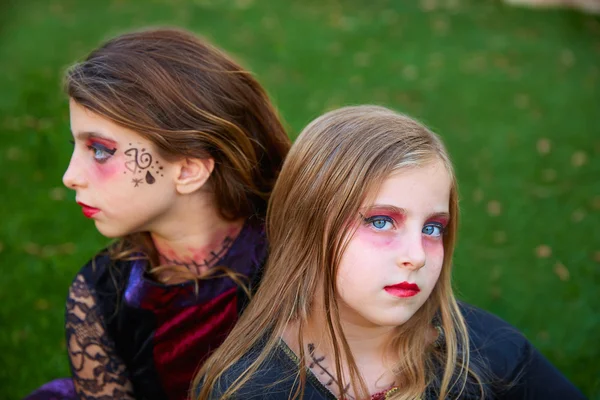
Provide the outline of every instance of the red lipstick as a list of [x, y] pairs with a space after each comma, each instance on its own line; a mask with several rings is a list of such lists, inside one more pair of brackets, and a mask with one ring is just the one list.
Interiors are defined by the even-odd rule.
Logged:
[[81, 202], [77, 202], [77, 204], [81, 206], [83, 214], [88, 218], [90, 218], [95, 214], [101, 210], [93, 207], [91, 207]]
[[397, 297], [405, 298], [414, 296], [420, 292], [420, 288], [414, 283], [402, 282], [397, 284], [389, 286], [384, 287], [384, 290], [390, 294]]

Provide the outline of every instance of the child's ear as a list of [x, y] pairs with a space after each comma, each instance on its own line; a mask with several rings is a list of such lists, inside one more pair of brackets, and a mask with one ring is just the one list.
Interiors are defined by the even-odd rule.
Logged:
[[179, 172], [175, 181], [177, 193], [186, 194], [192, 193], [201, 188], [208, 180], [214, 168], [214, 159], [210, 158], [205, 158], [201, 159], [197, 158], [186, 158], [178, 162]]

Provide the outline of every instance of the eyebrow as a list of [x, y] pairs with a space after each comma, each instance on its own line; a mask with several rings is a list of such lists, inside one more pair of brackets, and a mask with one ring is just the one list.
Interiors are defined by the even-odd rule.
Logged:
[[98, 139], [100, 139], [111, 143], [116, 144], [116, 141], [110, 138], [105, 135], [98, 132], [88, 131], [83, 131], [75, 134], [73, 134], [73, 137], [80, 140], [85, 140], [93, 138]]
[[[392, 205], [382, 204], [376, 204], [365, 208], [366, 211], [379, 210], [386, 211], [390, 213], [396, 214], [407, 215], [408, 213], [406, 209], [397, 207]], [[437, 218], [445, 218], [450, 219], [450, 213], [445, 211], [435, 212], [429, 214], [426, 219]]]

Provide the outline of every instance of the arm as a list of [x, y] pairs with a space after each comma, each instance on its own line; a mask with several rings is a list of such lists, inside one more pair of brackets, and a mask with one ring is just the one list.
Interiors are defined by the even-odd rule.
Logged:
[[106, 333], [102, 314], [94, 295], [87, 285], [83, 276], [78, 274], [70, 288], [66, 306], [66, 337], [69, 357], [74, 385], [80, 399], [99, 400], [117, 399], [122, 400], [134, 399], [132, 384], [129, 380], [125, 364], [116, 353], [114, 343]]
[[510, 388], [505, 394], [503, 398], [508, 399], [555, 400], [585, 400], [585, 396], [570, 382], [538, 351], [528, 341], [524, 347], [523, 360], [513, 383]]

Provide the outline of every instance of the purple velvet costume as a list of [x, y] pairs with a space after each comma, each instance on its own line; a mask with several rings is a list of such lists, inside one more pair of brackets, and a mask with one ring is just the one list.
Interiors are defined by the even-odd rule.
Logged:
[[[229, 277], [221, 277], [199, 282], [199, 292], [195, 294], [193, 281], [175, 285], [163, 285], [151, 280], [146, 274], [146, 265], [145, 261], [113, 262], [104, 254], [100, 254], [80, 271], [80, 289], [93, 294], [106, 330], [106, 335], [114, 346], [115, 353], [125, 365], [126, 377], [132, 384], [135, 397], [141, 399], [184, 399], [188, 397], [189, 386], [198, 367], [223, 341], [235, 323], [247, 300], [243, 291]], [[246, 224], [229, 249], [217, 264], [249, 277], [253, 284], [257, 283], [261, 268], [267, 256], [267, 247], [262, 224], [251, 219]], [[77, 399], [72, 378], [63, 378], [47, 383], [29, 395], [26, 400]], [[72, 317], [67, 310], [67, 336]], [[79, 283], [75, 280], [72, 289]]]

